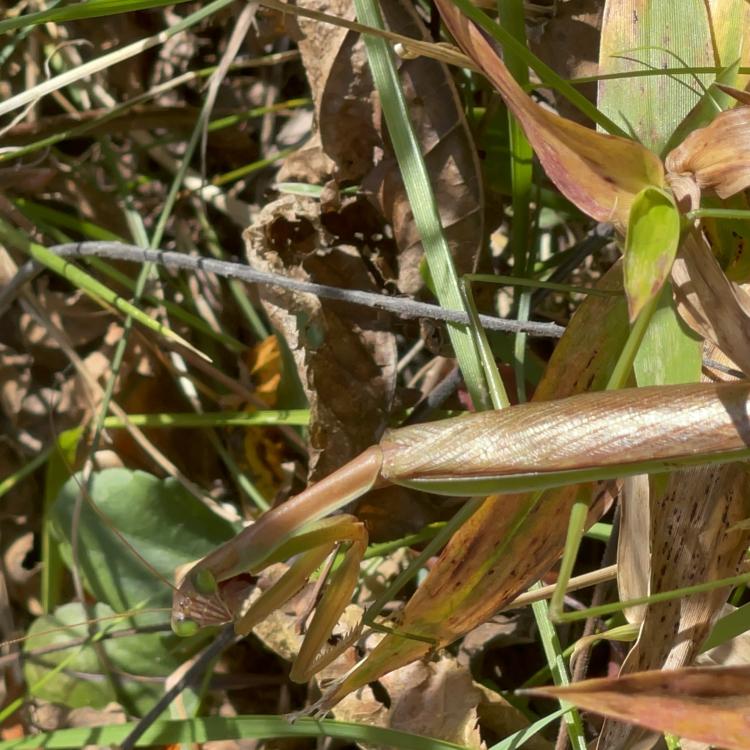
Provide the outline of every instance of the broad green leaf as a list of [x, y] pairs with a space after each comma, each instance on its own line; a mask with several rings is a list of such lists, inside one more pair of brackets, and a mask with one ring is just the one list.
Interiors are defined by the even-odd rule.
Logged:
[[[169, 633], [143, 633], [103, 640], [100, 645], [117, 677], [119, 689], [115, 688], [90, 641], [83, 644], [78, 643], [89, 636], [88, 625], [80, 625], [90, 617], [105, 618], [115, 614], [107, 605], [98, 604], [89, 610], [74, 602], [58, 608], [54, 613], [36, 619], [27, 633], [30, 637], [25, 644], [24, 676], [33, 696], [72, 708], [87, 707], [101, 709], [111, 702], [126, 704], [139, 715], [148, 710], [163, 692], [163, 686], [158, 680], [142, 678], [165, 677], [178, 667], [187, 655], [187, 649], [196, 645], [194, 638], [192, 644]], [[95, 630], [109, 633], [130, 628], [133, 622], [120, 620], [101, 622]], [[75, 642], [70, 648], [34, 656], [35, 651], [47, 646], [69, 644]]]
[[634, 363], [636, 382], [640, 386], [677, 384], [699, 382], [702, 364], [702, 340], [691, 331], [677, 314], [673, 301], [671, 285], [668, 281], [662, 289], [659, 301], [643, 339]]
[[680, 242], [680, 216], [672, 198], [666, 191], [648, 186], [638, 194], [633, 202], [629, 218], [624, 253], [624, 276], [630, 319], [634, 320], [646, 304], [657, 296], [669, 275]]
[[601, 109], [648, 148], [659, 154], [674, 130], [696, 104], [703, 92], [700, 86], [707, 87], [716, 76], [708, 74], [696, 77], [690, 71], [645, 77], [632, 74], [662, 68], [714, 65], [705, 0], [662, 0], [656, 3], [643, 0], [607, 0], [601, 34], [599, 68], [600, 74], [622, 74], [621, 78], [600, 81], [598, 101]]
[[[97, 600], [105, 602], [118, 612], [140, 606], [167, 607], [171, 606], [171, 591], [166, 582], [157, 578], [135, 554], [134, 550], [168, 581], [173, 582], [175, 568], [203, 556], [234, 535], [236, 531], [230, 523], [218, 517], [173, 479], [161, 480], [145, 472], [122, 469], [109, 469], [93, 475], [88, 492], [99, 510], [123, 536], [132, 548], [128, 548], [84, 498], [78, 525], [78, 566], [86, 587]], [[67, 565], [72, 565], [71, 538], [75, 506], [81, 492], [80, 477], [76, 475], [64, 485], [51, 512], [56, 530], [62, 539], [61, 549]]]
[[693, 130], [708, 125], [720, 111], [731, 108], [735, 105], [737, 100], [718, 85], [731, 86], [738, 79], [739, 60], [736, 63], [720, 71], [712, 85], [708, 88], [695, 106], [672, 133], [663, 149], [664, 154], [668, 153], [685, 139]]
[[715, 622], [711, 632], [702, 645], [701, 650], [702, 653], [722, 645], [733, 639], [750, 631], [750, 603], [747, 603], [723, 616]]

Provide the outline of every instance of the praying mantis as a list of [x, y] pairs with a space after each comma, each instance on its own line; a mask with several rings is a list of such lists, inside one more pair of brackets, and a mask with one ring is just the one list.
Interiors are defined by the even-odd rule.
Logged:
[[[328, 516], [372, 489], [388, 482], [444, 494], [470, 496], [489, 493], [518, 493], [645, 472], [665, 472], [680, 466], [741, 460], [750, 457], [750, 383], [725, 383], [656, 387], [581, 394], [549, 402], [533, 403], [391, 431], [379, 444], [268, 514], [191, 567], [176, 591], [172, 616], [173, 628], [178, 635], [191, 635], [202, 627], [233, 621], [236, 632], [243, 635], [297, 592], [313, 571], [341, 544], [347, 547], [342, 564], [335, 570], [319, 603], [291, 672], [292, 680], [304, 681], [335, 658], [360, 635], [360, 624], [333, 646], [327, 641], [357, 582], [359, 563], [368, 540], [363, 524], [351, 515]], [[225, 585], [244, 572], [257, 573], [269, 564], [295, 556], [296, 560], [286, 574], [245, 612], [237, 615]]]

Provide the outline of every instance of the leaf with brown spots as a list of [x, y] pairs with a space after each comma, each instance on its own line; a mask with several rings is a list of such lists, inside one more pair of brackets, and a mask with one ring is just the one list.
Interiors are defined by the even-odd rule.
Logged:
[[[750, 492], [747, 473], [741, 464], [695, 468], [672, 473], [663, 496], [651, 502], [651, 567], [649, 593], [659, 593], [736, 575], [750, 539], [749, 531], [733, 527], [748, 516]], [[647, 605], [638, 639], [623, 665], [620, 675], [657, 669], [672, 670], [692, 663], [716, 616], [725, 602], [729, 589], [723, 588], [685, 598]], [[647, 732], [632, 726], [607, 722], [600, 735], [598, 747], [607, 750], [646, 746]]]

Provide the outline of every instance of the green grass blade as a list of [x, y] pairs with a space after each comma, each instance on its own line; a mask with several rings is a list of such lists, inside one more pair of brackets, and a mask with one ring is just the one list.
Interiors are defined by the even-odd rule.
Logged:
[[122, 62], [162, 43], [179, 33], [196, 24], [230, 4], [232, 0], [214, 0], [214, 1], [160, 32], [103, 55], [82, 65], [46, 80], [7, 99], [0, 103], [0, 116], [25, 106], [52, 92], [88, 77], [117, 63]]
[[543, 83], [555, 89], [589, 118], [611, 134], [626, 136], [626, 132], [608, 117], [601, 112], [567, 81], [561, 77], [553, 70], [534, 55], [510, 33], [474, 5], [468, 0], [451, 0], [463, 13], [472, 20], [492, 37], [502, 44], [504, 48], [535, 71]]
[[[292, 723], [286, 717], [266, 716], [239, 716], [228, 718], [221, 717], [199, 718], [186, 720], [160, 721], [151, 726], [138, 741], [136, 746], [143, 747], [181, 743], [201, 743], [220, 740], [247, 739], [263, 740], [287, 738], [310, 738], [327, 737], [404, 750], [465, 750], [461, 745], [396, 730], [347, 722], [302, 718]], [[135, 726], [134, 722], [128, 724], [67, 729], [31, 736], [23, 739], [0, 742], [0, 750], [35, 750], [42, 747], [46, 750], [77, 750], [86, 745], [106, 746], [119, 745]]]
[[45, 23], [62, 23], [68, 21], [101, 17], [140, 10], [152, 9], [169, 5], [176, 5], [187, 0], [85, 0], [87, 1], [61, 7], [55, 7], [42, 11], [0, 21], [0, 35], [20, 28], [28, 28]]
[[570, 708], [560, 709], [533, 723], [528, 727], [518, 731], [501, 741], [490, 747], [489, 750], [515, 750], [523, 745], [529, 739], [537, 734], [544, 728], [554, 721], [563, 716]]
[[[191, 428], [214, 427], [240, 427], [282, 425], [305, 426], [309, 425], [309, 409], [292, 409], [290, 410], [262, 410], [251, 413], [245, 412], [164, 413], [152, 414], [128, 414], [128, 423], [134, 426], [144, 428]], [[126, 428], [126, 424], [117, 416], [107, 416], [103, 422], [103, 427], [110, 429]]]
[[[427, 262], [440, 304], [445, 308], [465, 311], [462, 295], [446, 238], [443, 232], [434, 194], [418, 141], [412, 126], [391, 51], [384, 39], [365, 36], [365, 42], [372, 75], [379, 94], [388, 130], [403, 178], [406, 190], [423, 244]], [[479, 409], [489, 408], [490, 404], [479, 355], [476, 351], [471, 332], [467, 326], [448, 324], [448, 331], [463, 375], [475, 406]], [[354, 0], [359, 22], [378, 28], [383, 28], [383, 22], [378, 5], [374, 0]]]
[[[546, 657], [555, 685], [566, 685], [570, 684], [564, 657], [555, 628], [550, 619], [549, 607], [546, 600], [532, 603], [532, 608], [534, 613]], [[571, 707], [567, 703], [560, 701], [563, 717], [571, 744], [577, 750], [586, 750], [586, 743], [583, 725], [579, 712]], [[531, 587], [530, 592], [542, 585], [538, 583]]]

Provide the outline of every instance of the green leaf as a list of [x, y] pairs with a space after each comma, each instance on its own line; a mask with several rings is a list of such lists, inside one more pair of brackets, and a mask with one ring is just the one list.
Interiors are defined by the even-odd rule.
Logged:
[[[746, 64], [747, 46], [743, 42], [748, 16], [748, 4], [743, 0], [714, 0], [710, 6], [702, 0], [665, 0], [649, 3], [642, 0], [622, 0], [613, 11], [605, 14], [600, 38], [599, 74], [621, 76], [600, 81], [598, 102], [600, 110], [656, 154], [668, 151], [667, 143], [675, 130], [701, 100], [704, 92], [717, 78], [717, 72], [707, 72], [704, 66], [716, 66], [719, 61], [731, 66], [741, 57], [740, 64]], [[726, 82], [745, 88], [735, 69]], [[677, 73], [665, 69], [684, 66], [688, 67]], [[662, 75], [642, 75], [661, 69]], [[717, 98], [714, 90], [711, 97], [715, 102]]]
[[702, 340], [688, 328], [677, 313], [673, 301], [671, 285], [667, 282], [662, 290], [657, 307], [646, 331], [634, 361], [634, 369], [638, 386], [642, 387], [652, 385], [672, 385], [699, 382], [702, 363]]
[[[144, 472], [117, 468], [93, 474], [88, 493], [99, 510], [122, 535], [131, 548], [126, 545], [84, 498], [78, 525], [78, 567], [86, 587], [97, 600], [105, 602], [118, 612], [146, 604], [153, 607], [170, 607], [172, 593], [164, 579], [160, 581], [135, 553], [143, 557], [159, 574], [171, 582], [176, 567], [203, 556], [237, 532], [230, 523], [217, 516], [173, 479], [161, 480]], [[62, 537], [61, 551], [67, 564], [72, 565], [71, 536], [75, 507], [81, 492], [80, 479], [77, 475], [65, 484], [54, 505], [52, 515], [56, 531]]]
[[[303, 718], [291, 723], [287, 717], [267, 716], [237, 716], [200, 718], [180, 721], [155, 721], [136, 744], [137, 747], [183, 743], [201, 743], [213, 740], [250, 739], [259, 740], [281, 738], [328, 737], [401, 750], [466, 750], [460, 745], [392, 729], [349, 722]], [[0, 742], [0, 750], [19, 750], [43, 747], [47, 750], [77, 749], [89, 744], [98, 746], [107, 745], [119, 746], [134, 728], [132, 723], [127, 725], [67, 729], [10, 741]]]
[[667, 192], [659, 188], [649, 186], [640, 191], [634, 199], [629, 216], [624, 253], [624, 279], [631, 323], [647, 303], [657, 297], [669, 275], [680, 242], [680, 216], [672, 198]]
[[[152, 678], [165, 677], [180, 665], [186, 654], [187, 643], [170, 633], [141, 633], [105, 640], [99, 644], [106, 654], [110, 666], [117, 676], [116, 683], [104, 677], [108, 672], [102, 665], [90, 639], [83, 644], [77, 643], [89, 635], [88, 625], [81, 625], [93, 614], [76, 603], [62, 606], [52, 615], [46, 615], [35, 620], [28, 633], [31, 638], [25, 642], [24, 677], [33, 696], [73, 708], [86, 707], [101, 709], [111, 702], [126, 703], [140, 715], [148, 710], [163, 692], [163, 683]], [[127, 622], [107, 622], [100, 624], [98, 631], [112, 632], [130, 628], [133, 623]], [[115, 613], [106, 605], [98, 604], [92, 609], [96, 618], [109, 617]], [[34, 656], [35, 651], [47, 646], [73, 644], [70, 648]]]

